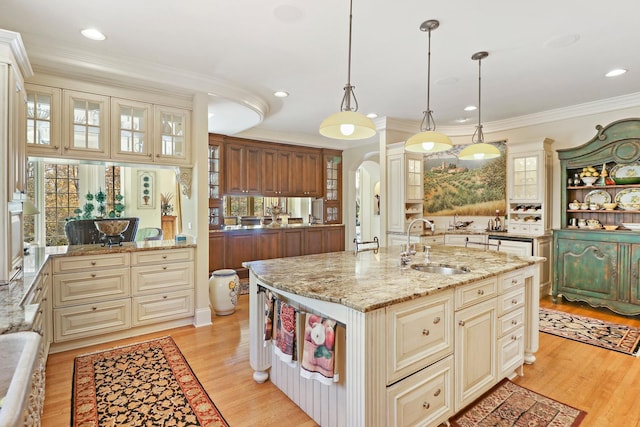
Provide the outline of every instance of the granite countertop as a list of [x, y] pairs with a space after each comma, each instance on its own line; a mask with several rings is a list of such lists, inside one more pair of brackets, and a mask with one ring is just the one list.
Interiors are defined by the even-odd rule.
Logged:
[[38, 308], [38, 304], [22, 304], [24, 298], [29, 292], [36, 278], [50, 257], [66, 256], [99, 255], [113, 253], [172, 249], [196, 246], [192, 238], [185, 243], [176, 243], [172, 240], [135, 242], [127, 242], [120, 246], [104, 247], [99, 244], [46, 247], [30, 246], [30, 253], [24, 257], [23, 270], [23, 277], [13, 281], [9, 285], [0, 286], [0, 334], [31, 330], [35, 315]]
[[[373, 251], [353, 252], [340, 252], [270, 260], [245, 262], [243, 266], [247, 267], [264, 283], [280, 290], [310, 298], [337, 303], [362, 312], [366, 312], [390, 305], [436, 293], [448, 288], [471, 283], [482, 279], [545, 261], [543, 257], [521, 257], [501, 252], [442, 245], [432, 245], [429, 258], [431, 263], [468, 267], [471, 271], [465, 274], [447, 275], [427, 273], [399, 267], [399, 254], [397, 250], [382, 247], [377, 253]], [[424, 253], [418, 252], [412, 259], [411, 263], [425, 263]]]
[[307, 228], [330, 227], [343, 227], [345, 224], [314, 224], [304, 223], [302, 224], [290, 224], [274, 226], [266, 225], [250, 225], [246, 226], [238, 225], [225, 226], [221, 229], [208, 230], [211, 233], [216, 233], [233, 231], [256, 230], [273, 230], [284, 229]]
[[[442, 230], [437, 230], [434, 232], [426, 231], [421, 234], [410, 234], [413, 236], [434, 236], [455, 235], [481, 235], [496, 236], [508, 238], [510, 237], [531, 239], [544, 237], [547, 236], [552, 236], [552, 232], [550, 231], [543, 234], [538, 234], [534, 235], [530, 234], [526, 234], [514, 233], [506, 231], [491, 231], [480, 229], [473, 229]], [[401, 235], [406, 236], [406, 232], [388, 232], [388, 234]]]

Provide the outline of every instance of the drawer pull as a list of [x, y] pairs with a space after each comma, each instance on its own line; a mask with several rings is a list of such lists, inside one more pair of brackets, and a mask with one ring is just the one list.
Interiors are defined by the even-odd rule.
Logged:
[[434, 397], [436, 397], [440, 395], [441, 391], [441, 389], [437, 389], [434, 393]]
[[422, 407], [423, 405], [423, 408], [428, 410], [430, 408], [430, 404], [427, 402], [423, 402]]
[[36, 290], [36, 292], [40, 292], [42, 289], [42, 287], [37, 287]]
[[96, 276], [95, 272], [94, 274], [93, 272], [91, 275], [92, 278], [95, 278]]
[[516, 279], [512, 279], [511, 283], [514, 285], [518, 284], [518, 280]]
[[167, 296], [165, 295], [164, 294], [163, 299], [167, 299]]
[[162, 269], [165, 270], [167, 269], [167, 266], [163, 266]]
[[514, 305], [518, 304], [518, 300], [514, 298], [515, 299], [512, 299], [511, 303]]
[[436, 317], [435, 319], [434, 317], [433, 324], [438, 324], [440, 321], [441, 320], [440, 317]]
[[518, 323], [518, 321], [514, 319], [515, 320], [512, 320], [511, 324], [513, 325], [517, 325]]
[[93, 306], [95, 307], [92, 307], [93, 312], [94, 311], [97, 310], [97, 307]]
[[94, 262], [93, 260], [91, 263], [92, 266], [95, 266], [96, 264], [95, 260]]
[[162, 258], [165, 259], [168, 257], [165, 255], [163, 255]]
[[427, 329], [423, 329], [422, 334], [424, 336], [428, 336], [430, 333], [431, 332]]
[[458, 324], [460, 325], [458, 326], [465, 326], [465, 321], [461, 320], [460, 320]]
[[516, 341], [517, 339], [517, 337], [516, 336], [512, 336], [511, 339], [512, 341]]
[[484, 291], [483, 289], [479, 289], [477, 292], [478, 295], [484, 295]]

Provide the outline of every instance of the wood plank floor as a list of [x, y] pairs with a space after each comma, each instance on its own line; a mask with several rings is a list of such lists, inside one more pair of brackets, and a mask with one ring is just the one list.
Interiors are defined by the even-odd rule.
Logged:
[[[48, 360], [45, 405], [42, 423], [43, 427], [68, 425], [70, 419], [71, 385], [74, 357], [80, 354], [166, 335], [172, 336], [210, 396], [231, 426], [313, 426], [317, 425], [271, 383], [259, 384], [254, 382], [249, 364], [248, 323], [248, 296], [240, 296], [237, 310], [232, 316], [214, 317], [214, 325], [200, 328], [184, 327], [67, 352], [50, 355]], [[518, 384], [588, 412], [582, 426], [611, 426], [640, 427], [640, 406], [633, 402], [640, 393], [640, 359], [631, 356], [541, 333], [536, 364], [525, 366], [525, 375], [514, 380]], [[548, 297], [540, 301], [543, 306], [601, 319], [640, 327], [640, 317], [623, 317], [603, 309], [594, 309], [585, 304], [564, 302], [554, 305]]]

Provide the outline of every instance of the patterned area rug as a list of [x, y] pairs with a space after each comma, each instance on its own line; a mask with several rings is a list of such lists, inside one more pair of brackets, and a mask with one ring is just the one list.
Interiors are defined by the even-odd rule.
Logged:
[[249, 293], [250, 286], [249, 279], [247, 278], [245, 279], [240, 279], [240, 286], [239, 295], [244, 295]]
[[637, 356], [640, 344], [640, 328], [614, 323], [544, 308], [540, 308], [540, 315], [539, 330], [543, 332], [627, 354]]
[[585, 416], [586, 412], [574, 408], [517, 385], [506, 379], [482, 397], [468, 409], [450, 421], [453, 427], [517, 427], [574, 427], [580, 425]]
[[186, 426], [228, 427], [227, 423], [205, 391], [171, 337], [157, 339], [76, 357], [74, 363], [71, 426], [76, 427], [121, 426]]

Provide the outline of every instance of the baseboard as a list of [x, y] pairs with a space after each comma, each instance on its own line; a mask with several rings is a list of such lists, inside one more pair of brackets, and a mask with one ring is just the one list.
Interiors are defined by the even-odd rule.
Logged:
[[194, 321], [193, 326], [198, 327], [207, 326], [213, 324], [211, 319], [212, 315], [210, 306], [205, 307], [196, 309], [194, 317]]

